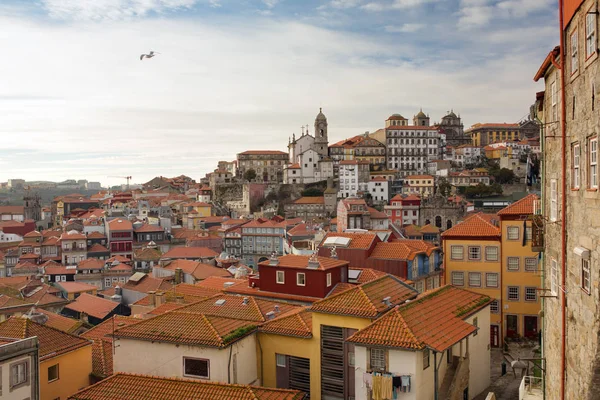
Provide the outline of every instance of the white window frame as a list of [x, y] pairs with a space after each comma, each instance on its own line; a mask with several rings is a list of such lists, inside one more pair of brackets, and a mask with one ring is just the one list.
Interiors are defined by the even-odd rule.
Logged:
[[579, 66], [578, 59], [578, 31], [576, 28], [571, 35], [570, 37], [571, 43], [571, 75], [575, 74], [578, 70]]
[[536, 287], [525, 287], [525, 301], [530, 302], [537, 302], [537, 291]]
[[[520, 269], [520, 257], [507, 257], [507, 270], [510, 271], [519, 271]], [[516, 269], [515, 267], [511, 267], [511, 261], [515, 261], [516, 259]]]
[[277, 272], [276, 270], [276, 283], [279, 284], [285, 284], [285, 271], [278, 270]]
[[555, 179], [551, 179], [550, 184], [550, 221], [552, 222], [556, 222], [558, 218], [558, 199], [557, 180]]
[[[488, 261], [497, 262], [499, 258], [498, 246], [486, 246], [485, 249], [485, 260]], [[493, 253], [491, 258], [489, 253], [491, 249], [492, 250], [496, 251], [494, 255]]]
[[331, 273], [327, 273], [326, 278], [326, 286], [329, 287], [331, 286], [332, 282], [332, 275]]
[[[463, 260], [464, 258], [464, 246], [452, 245], [451, 246], [451, 260]], [[457, 250], [460, 249], [460, 257], [456, 256], [455, 254], [455, 250]]]
[[296, 275], [296, 282], [297, 286], [306, 286], [306, 278], [305, 273], [301, 272], [298, 272]]
[[558, 121], [558, 110], [557, 103], [558, 99], [557, 90], [557, 84], [556, 79], [551, 85], [551, 91], [552, 111], [553, 120], [554, 122]]
[[[276, 366], [279, 367], [287, 367], [287, 355], [281, 354], [276, 353]], [[281, 362], [283, 359], [283, 363]]]
[[579, 189], [580, 187], [580, 143], [574, 143], [572, 149], [572, 189]]
[[[507, 240], [519, 240], [520, 236], [520, 228], [517, 226], [507, 226]], [[516, 231], [516, 235], [514, 234]]]
[[468, 260], [471, 261], [480, 261], [481, 259], [481, 246], [468, 246]]
[[[525, 272], [537, 272], [538, 261], [538, 257], [525, 257], [524, 268]], [[529, 262], [530, 265], [528, 265], [528, 260]]]
[[[481, 287], [482, 285], [481, 278], [482, 280], [481, 273], [479, 272], [469, 272], [468, 275], [469, 283], [469, 287]], [[477, 279], [472, 279], [475, 278]]]
[[589, 187], [592, 189], [598, 189], [598, 137], [589, 138], [589, 144]]
[[586, 60], [597, 52], [596, 37], [596, 32], [597, 18], [596, 14], [592, 10], [586, 14]]
[[588, 294], [591, 294], [591, 277], [590, 260], [588, 259], [582, 259], [581, 262], [581, 286], [584, 291]]
[[[499, 284], [499, 274], [497, 273], [486, 273], [486, 287], [489, 287], [498, 288]], [[490, 281], [489, 278], [491, 277], [495, 277], [495, 285], [490, 285]]]
[[[507, 286], [507, 299], [510, 301], [520, 301], [520, 287], [518, 286]], [[514, 296], [516, 292], [516, 299]], [[511, 299], [511, 295], [512, 293], [513, 297]], [[514, 290], [515, 288], [516, 290], [516, 291]]]
[[[451, 274], [451, 284], [454, 286], [464, 286], [464, 272], [454, 271]], [[457, 280], [462, 282], [461, 284], [455, 283]]]
[[490, 304], [490, 312], [496, 314], [500, 312], [500, 304], [499, 300], [495, 299]]
[[550, 285], [551, 293], [553, 296], [557, 296], [558, 292], [558, 264], [556, 259], [551, 259], [551, 268]]

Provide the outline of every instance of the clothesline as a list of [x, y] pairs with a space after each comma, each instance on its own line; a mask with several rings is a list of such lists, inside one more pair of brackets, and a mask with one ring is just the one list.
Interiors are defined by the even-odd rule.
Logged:
[[412, 373], [402, 373], [387, 371], [368, 371], [361, 367], [355, 367], [355, 371], [358, 370], [368, 373], [373, 373], [390, 374], [394, 376], [411, 376], [414, 374]]

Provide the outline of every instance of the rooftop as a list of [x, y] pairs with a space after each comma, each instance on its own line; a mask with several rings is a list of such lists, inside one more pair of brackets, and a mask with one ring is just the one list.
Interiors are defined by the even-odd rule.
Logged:
[[299, 268], [306, 269], [325, 270], [349, 265], [347, 261], [334, 259], [326, 257], [317, 257], [316, 260], [319, 265], [313, 268], [310, 264], [311, 256], [289, 254], [278, 257], [278, 264], [274, 265], [271, 265], [269, 260], [259, 263], [259, 266], [272, 266], [276, 268]]
[[442, 238], [457, 237], [477, 237], [481, 238], [485, 237], [490, 238], [499, 238], [501, 234], [500, 228], [492, 223], [492, 218], [485, 214], [481, 213], [478, 213], [468, 217], [464, 221], [460, 222], [451, 228], [442, 233]]
[[299, 307], [298, 309], [288, 313], [270, 321], [268, 321], [259, 327], [259, 331], [266, 333], [297, 337], [306, 338], [312, 338], [312, 314], [305, 308]]
[[78, 312], [83, 312], [91, 316], [102, 320], [121, 304], [119, 303], [96, 296], [85, 293], [83, 293], [73, 301], [65, 306], [66, 309], [72, 310]]
[[173, 258], [213, 258], [218, 256], [219, 254], [209, 248], [203, 247], [177, 247], [173, 248], [162, 255], [162, 259]]
[[97, 286], [92, 285], [83, 283], [75, 282], [59, 282], [61, 283], [57, 283], [65, 292], [70, 293], [77, 293], [95, 290], [99, 289], [97, 287]]
[[534, 202], [539, 200], [538, 196], [534, 194], [531, 194], [511, 204], [498, 212], [498, 216], [507, 216], [511, 215], [515, 216], [522, 215], [530, 215], [534, 213]]

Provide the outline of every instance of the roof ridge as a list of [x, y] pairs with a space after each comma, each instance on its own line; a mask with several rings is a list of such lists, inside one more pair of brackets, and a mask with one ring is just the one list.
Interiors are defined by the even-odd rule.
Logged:
[[[359, 285], [359, 293], [361, 293], [366, 299], [368, 303], [369, 304], [370, 304], [373, 310], [376, 314], [379, 313], [376, 306], [375, 305], [371, 300], [370, 298], [365, 292], [361, 285], [360, 287]], [[341, 292], [344, 293], [346, 292]]]
[[203, 313], [201, 314], [202, 318], [216, 337], [221, 346], [222, 346], [225, 344], [223, 340], [223, 338], [218, 332], [206, 315]]

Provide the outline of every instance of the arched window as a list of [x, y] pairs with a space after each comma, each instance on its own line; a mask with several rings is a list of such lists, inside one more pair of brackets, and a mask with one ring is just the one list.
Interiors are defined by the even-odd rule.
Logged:
[[435, 221], [435, 223], [436, 227], [441, 228], [442, 226], [442, 217], [440, 216], [436, 216]]
[[447, 225], [446, 229], [448, 229], [452, 228], [452, 224], [453, 225], [451, 220], [449, 219], [448, 218], [447, 222], [446, 226]]

